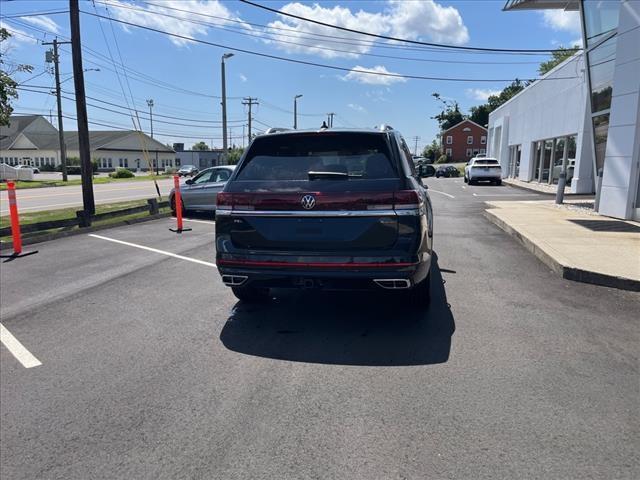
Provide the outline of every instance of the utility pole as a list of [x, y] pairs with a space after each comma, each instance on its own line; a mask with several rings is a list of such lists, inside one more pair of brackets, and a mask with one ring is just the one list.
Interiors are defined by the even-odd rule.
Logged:
[[92, 181], [92, 167], [90, 153], [90, 144], [86, 103], [84, 79], [84, 73], [82, 63], [82, 56], [80, 32], [80, 13], [78, 0], [70, 0], [70, 23], [72, 54], [73, 73], [76, 103], [79, 149], [82, 179], [83, 206], [84, 208], [85, 222], [87, 222], [89, 216], [95, 214], [95, 206]]
[[333, 120], [335, 113], [331, 112], [332, 113], [328, 113], [327, 122], [328, 127], [331, 128], [333, 127]]
[[222, 92], [222, 121], [223, 139], [223, 143], [222, 164], [227, 164], [226, 160], [228, 151], [227, 138], [227, 123], [226, 100], [226, 90], [225, 67], [225, 60], [235, 55], [232, 53], [226, 53], [222, 55], [221, 62], [221, 70]]
[[[153, 127], [153, 121], [152, 110], [154, 106], [154, 100], [152, 99], [147, 99], [146, 102], [149, 108], [150, 118], [150, 135], [152, 139], [154, 138]], [[155, 174], [157, 175], [159, 174], [158, 157], [158, 152], [156, 147], [155, 156]]]
[[46, 59], [46, 63], [54, 63], [54, 69], [56, 89], [58, 124], [58, 129], [59, 143], [62, 178], [64, 182], [68, 182], [66, 154], [66, 148], [64, 140], [63, 122], [61, 100], [60, 74], [59, 71], [59, 61], [58, 44], [68, 44], [72, 42], [58, 42], [56, 37], [53, 42], [41, 43], [44, 45], [53, 45], [53, 53], [50, 51], [47, 52]]
[[413, 138], [415, 142], [414, 152], [414, 156], [417, 156], [418, 144], [419, 139], [420, 141], [420, 136], [414, 136]]
[[249, 144], [252, 138], [252, 105], [258, 105], [259, 103], [256, 98], [249, 97], [245, 97], [243, 100], [242, 105], [248, 105], [248, 131], [247, 138]]
[[294, 96], [294, 123], [293, 128], [296, 129], [297, 129], [297, 99], [302, 97], [304, 95], [300, 94]]

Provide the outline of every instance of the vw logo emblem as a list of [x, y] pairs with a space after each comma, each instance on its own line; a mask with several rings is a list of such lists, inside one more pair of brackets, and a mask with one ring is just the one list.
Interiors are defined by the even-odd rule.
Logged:
[[309, 210], [314, 208], [316, 203], [316, 202], [315, 198], [311, 195], [304, 195], [301, 200], [301, 204], [303, 208]]

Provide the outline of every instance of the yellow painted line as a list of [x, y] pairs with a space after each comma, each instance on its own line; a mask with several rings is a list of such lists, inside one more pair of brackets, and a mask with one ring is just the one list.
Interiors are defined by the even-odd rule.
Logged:
[[26, 368], [32, 368], [43, 364], [15, 338], [4, 325], [0, 324], [0, 341], [19, 362]]

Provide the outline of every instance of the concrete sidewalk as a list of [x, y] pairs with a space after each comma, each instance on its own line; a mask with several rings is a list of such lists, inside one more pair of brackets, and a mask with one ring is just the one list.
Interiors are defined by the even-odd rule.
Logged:
[[488, 208], [484, 214], [489, 220], [517, 239], [530, 251], [553, 270], [567, 279], [640, 292], [640, 224], [636, 222], [618, 220], [596, 215], [591, 212], [567, 204], [559, 206], [550, 201], [487, 201]]

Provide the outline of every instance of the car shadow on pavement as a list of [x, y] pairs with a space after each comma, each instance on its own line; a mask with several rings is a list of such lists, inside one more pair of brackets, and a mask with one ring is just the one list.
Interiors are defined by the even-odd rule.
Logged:
[[330, 364], [376, 366], [427, 365], [447, 362], [450, 354], [452, 336], [455, 330], [455, 322], [446, 298], [445, 285], [435, 255], [431, 277], [432, 301], [429, 308], [420, 310], [405, 307], [398, 297], [380, 292], [376, 294], [353, 293], [277, 291], [271, 303], [260, 306], [247, 306], [237, 303], [222, 330], [220, 340], [230, 350], [244, 354], [289, 361]]

